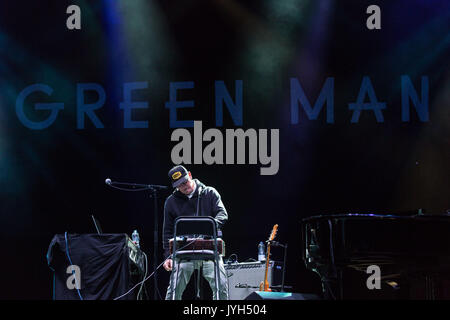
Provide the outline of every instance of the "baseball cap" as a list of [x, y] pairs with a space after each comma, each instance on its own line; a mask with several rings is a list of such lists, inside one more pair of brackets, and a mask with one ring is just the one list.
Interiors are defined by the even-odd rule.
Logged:
[[173, 187], [175, 188], [186, 181], [189, 178], [187, 169], [183, 166], [182, 165], [178, 165], [169, 170], [168, 175]]

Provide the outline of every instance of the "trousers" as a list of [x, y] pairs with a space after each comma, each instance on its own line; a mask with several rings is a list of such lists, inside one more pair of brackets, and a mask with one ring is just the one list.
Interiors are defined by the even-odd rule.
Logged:
[[[173, 267], [165, 300], [181, 300], [184, 292], [194, 271], [201, 269], [203, 277], [207, 280], [213, 293], [213, 300], [217, 300], [216, 291], [216, 287], [214, 275], [214, 261], [194, 260], [189, 261], [174, 261]], [[223, 262], [222, 257], [219, 257], [219, 296], [220, 300], [228, 300], [228, 278]]]

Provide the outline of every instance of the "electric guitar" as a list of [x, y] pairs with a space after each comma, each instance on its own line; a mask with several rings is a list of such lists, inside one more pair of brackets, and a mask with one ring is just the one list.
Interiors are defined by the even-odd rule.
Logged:
[[265, 273], [264, 282], [263, 280], [260, 284], [259, 291], [273, 291], [269, 288], [269, 284], [267, 278], [268, 274], [268, 270], [270, 254], [270, 250], [271, 242], [275, 237], [277, 232], [278, 226], [278, 224], [275, 224], [273, 227], [271, 234], [268, 241], [267, 251], [266, 260]]

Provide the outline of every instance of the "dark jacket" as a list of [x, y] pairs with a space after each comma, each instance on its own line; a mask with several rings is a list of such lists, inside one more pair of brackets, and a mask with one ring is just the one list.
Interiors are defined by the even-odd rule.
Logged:
[[[180, 216], [212, 216], [216, 221], [220, 236], [221, 234], [221, 229], [227, 220], [228, 216], [227, 212], [221, 200], [221, 196], [215, 188], [208, 186], [206, 186], [197, 179], [194, 180], [197, 186], [193, 196], [190, 198], [176, 190], [166, 199], [164, 207], [163, 240], [164, 258], [169, 257], [169, 239], [173, 238], [174, 224], [176, 218]], [[200, 191], [200, 200], [199, 197], [199, 189]]]

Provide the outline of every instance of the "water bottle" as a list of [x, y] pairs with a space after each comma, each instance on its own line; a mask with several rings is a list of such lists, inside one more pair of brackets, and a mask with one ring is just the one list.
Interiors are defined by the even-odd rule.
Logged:
[[139, 232], [138, 234], [137, 230], [134, 230], [132, 234], [132, 241], [136, 244], [139, 249], [140, 247], [140, 241]]
[[263, 242], [260, 242], [258, 246], [258, 261], [265, 261], [266, 257], [265, 256], [265, 246]]

